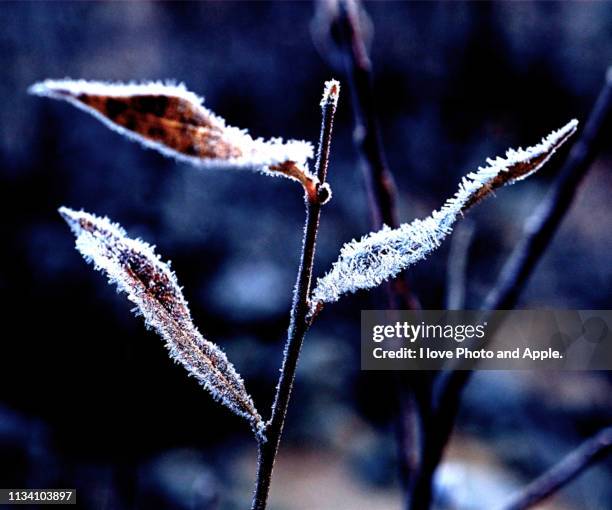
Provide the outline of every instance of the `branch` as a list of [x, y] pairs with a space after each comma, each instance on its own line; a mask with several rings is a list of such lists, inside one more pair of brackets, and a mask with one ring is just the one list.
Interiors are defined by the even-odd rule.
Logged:
[[447, 265], [447, 278], [446, 309], [451, 310], [459, 310], [463, 308], [465, 303], [466, 287], [466, 273], [470, 247], [473, 237], [475, 229], [473, 222], [469, 221], [464, 221], [461, 227], [457, 228], [452, 236]]
[[[602, 144], [604, 131], [612, 112], [612, 67], [607, 72], [604, 86], [596, 102], [580, 137], [574, 145], [551, 190], [525, 224], [525, 235], [511, 254], [496, 284], [483, 305], [484, 311], [511, 309], [515, 306], [518, 297], [524, 288], [538, 261], [545, 251], [574, 199], [580, 182], [587, 172]], [[472, 374], [470, 370], [461, 370], [456, 367], [440, 375], [438, 387], [434, 395], [436, 437], [430, 446], [430, 466], [427, 475], [429, 488], [425, 492], [431, 492], [431, 479], [442, 457], [444, 449], [451, 434], [459, 407], [462, 393]]]
[[[321, 50], [328, 58], [333, 50], [331, 41], [320, 41], [321, 37], [328, 37], [336, 30], [341, 62], [350, 89], [353, 114], [353, 141], [359, 153], [367, 191], [373, 229], [378, 230], [384, 225], [397, 229], [400, 223], [397, 208], [397, 191], [392, 173], [388, 166], [379, 126], [373, 86], [373, 75], [364, 32], [365, 26], [369, 21], [366, 13], [356, 0], [341, 0], [336, 3], [337, 12], [333, 13], [334, 6], [329, 3], [319, 5], [320, 22], [316, 28], [315, 39], [319, 39]], [[419, 461], [418, 449], [419, 437], [418, 428], [422, 421], [420, 409], [427, 399], [423, 394], [416, 396], [415, 391], [422, 387], [426, 395], [429, 394], [429, 382], [415, 380], [414, 374], [394, 377], [399, 411], [396, 426], [401, 475], [405, 489], [409, 490], [412, 475], [416, 472]], [[386, 291], [389, 309], [420, 309], [419, 300], [413, 293], [405, 273], [387, 282]], [[329, 29], [328, 33], [321, 35], [323, 29]]]
[[[359, 152], [368, 193], [373, 229], [378, 230], [385, 225], [397, 229], [399, 223], [396, 205], [397, 197], [393, 176], [388, 167], [380, 133], [376, 111], [371, 62], [369, 56], [364, 32], [368, 31], [369, 19], [357, 0], [320, 0], [313, 24], [313, 38], [323, 57], [327, 58], [331, 64], [340, 64], [347, 78], [352, 97], [354, 128], [354, 142]], [[418, 300], [411, 292], [405, 275], [388, 282], [387, 289], [389, 309], [419, 309]]]
[[396, 190], [394, 180], [388, 166], [382, 142], [374, 98], [372, 68], [364, 40], [359, 15], [360, 6], [354, 1], [340, 1], [340, 14], [338, 21], [345, 63], [345, 68], [351, 92], [354, 117], [354, 145], [359, 149], [371, 201], [374, 225], [379, 228], [384, 224], [394, 228], [399, 225], [396, 207]]
[[321, 207], [329, 196], [326, 181], [334, 117], [337, 105], [340, 85], [336, 80], [327, 82], [321, 104], [322, 110], [322, 120], [316, 168], [320, 192], [315, 198], [306, 193], [306, 217], [300, 265], [293, 297], [288, 334], [284, 352], [284, 356], [270, 419], [266, 426], [265, 433], [267, 441], [259, 441], [258, 469], [255, 492], [252, 503], [252, 510], [262, 510], [266, 508], [272, 473], [281, 437], [295, 375], [298, 359], [305, 334], [311, 324], [308, 317], [309, 307], [309, 299]]
[[502, 510], [523, 510], [531, 507], [542, 501], [576, 478], [584, 471], [597, 462], [603, 459], [612, 452], [612, 427], [608, 427], [586, 441], [565, 457], [561, 461], [528, 485], [522, 490], [511, 498], [508, 503], [502, 506]]

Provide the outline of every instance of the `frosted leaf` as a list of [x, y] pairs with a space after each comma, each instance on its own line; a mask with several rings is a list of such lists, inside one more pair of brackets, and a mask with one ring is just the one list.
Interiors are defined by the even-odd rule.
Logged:
[[163, 338], [172, 358], [183, 365], [216, 399], [237, 414], [247, 419], [258, 434], [262, 433], [263, 423], [240, 377], [221, 349], [215, 344], [204, 339], [193, 324], [188, 306], [173, 272], [154, 252], [153, 247], [138, 239], [130, 239], [119, 225], [111, 223], [108, 219], [62, 207], [58, 210], [76, 236], [76, 246], [85, 259], [107, 275], [110, 283], [116, 284], [119, 290], [127, 294], [129, 300], [136, 304], [136, 311], [143, 316], [147, 326], [153, 328]]
[[204, 107], [202, 99], [186, 89], [184, 85], [156, 82], [137, 84], [125, 84], [66, 79], [62, 80], [47, 80], [32, 85], [29, 89], [30, 94], [64, 100], [91, 114], [115, 131], [150, 148], [157, 150], [165, 155], [200, 166], [231, 167], [251, 169], [275, 176], [282, 175], [298, 181], [307, 189], [314, 189], [317, 179], [309, 172], [307, 162], [313, 155], [313, 148], [308, 142], [291, 140], [284, 142], [279, 138], [268, 140], [254, 139], [244, 130], [226, 125], [223, 119]]
[[535, 146], [525, 149], [507, 150], [505, 158], [488, 159], [486, 166], [462, 178], [458, 191], [442, 207], [423, 220], [418, 219], [394, 229], [384, 226], [380, 231], [368, 234], [358, 241], [354, 240], [344, 245], [337, 260], [327, 274], [318, 280], [311, 297], [311, 313], [315, 313], [325, 303], [335, 302], [345, 293], [372, 288], [393, 277], [409, 266], [421, 260], [438, 247], [449, 232], [457, 218], [472, 206], [500, 187], [528, 177], [544, 165], [552, 155], [577, 129], [577, 120], [572, 120], [562, 128], [552, 133]]

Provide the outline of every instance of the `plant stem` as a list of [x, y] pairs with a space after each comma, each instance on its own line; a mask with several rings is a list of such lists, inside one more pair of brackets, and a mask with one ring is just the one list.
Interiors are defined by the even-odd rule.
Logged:
[[[345, 0], [339, 3], [340, 12], [337, 22], [341, 41], [345, 72], [351, 93], [354, 123], [353, 138], [360, 155], [364, 177], [368, 194], [373, 227], [379, 230], [384, 224], [394, 229], [399, 226], [397, 207], [397, 190], [392, 172], [389, 168], [381, 136], [373, 87], [373, 73], [359, 17], [367, 16], [357, 1]], [[412, 293], [405, 275], [394, 279], [388, 285], [390, 307], [394, 309], [419, 309], [419, 303]]]
[[[343, 68], [350, 89], [354, 123], [353, 140], [360, 157], [362, 170], [366, 186], [373, 229], [379, 230], [384, 224], [394, 229], [400, 225], [397, 207], [397, 190], [392, 173], [389, 168], [382, 140], [378, 118], [374, 91], [372, 66], [363, 31], [363, 21], [367, 15], [358, 1], [344, 0], [338, 3], [337, 18], [325, 20], [338, 35]], [[422, 393], [428, 391], [429, 381], [410, 374], [396, 374], [392, 377], [395, 389], [398, 412], [396, 428], [401, 480], [407, 499], [412, 477], [419, 465], [419, 427], [422, 423], [422, 414], [428, 411], [421, 408], [425, 400]], [[412, 291], [405, 273], [391, 280], [385, 285], [389, 309], [415, 310], [421, 308], [418, 300]], [[330, 45], [322, 44], [323, 48]]]
[[[288, 407], [300, 352], [304, 337], [310, 325], [309, 315], [309, 300], [317, 235], [322, 204], [317, 198], [306, 195], [306, 215], [301, 257], [290, 316], [290, 321], [280, 376], [278, 382], [270, 419], [265, 429], [266, 441], [259, 441], [257, 479], [252, 504], [252, 510], [262, 510], [266, 508], [272, 474]], [[339, 92], [339, 84], [335, 82], [327, 82], [322, 104], [322, 120], [316, 166], [316, 171], [319, 182], [319, 188], [325, 184], [329, 159], [334, 118]]]
[[339, 29], [342, 39], [345, 72], [349, 81], [353, 107], [354, 123], [353, 137], [355, 145], [359, 150], [367, 186], [374, 227], [379, 228], [385, 224], [395, 229], [398, 225], [398, 218], [396, 206], [396, 188], [392, 174], [389, 169], [382, 142], [376, 111], [375, 97], [373, 91], [373, 80], [371, 63], [363, 37], [359, 16], [360, 6], [355, 2], [340, 2]]
[[446, 310], [460, 310], [464, 308], [466, 295], [467, 279], [466, 275], [470, 248], [475, 230], [474, 223], [467, 218], [455, 230], [451, 239], [450, 248], [447, 265], [447, 277]]
[[581, 474], [586, 469], [612, 452], [612, 427], [607, 427], [591, 438], [587, 440], [550, 469], [528, 485], [503, 506], [503, 510], [524, 510], [531, 507], [544, 500]]

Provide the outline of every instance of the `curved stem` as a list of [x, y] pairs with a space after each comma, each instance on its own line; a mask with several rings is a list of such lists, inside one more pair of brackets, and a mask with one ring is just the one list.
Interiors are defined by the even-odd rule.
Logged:
[[[310, 325], [309, 315], [309, 298], [320, 215], [322, 204], [318, 198], [306, 195], [306, 215], [301, 257], [291, 311], [290, 322], [281, 370], [270, 420], [267, 424], [265, 432], [267, 440], [259, 442], [257, 478], [251, 510], [262, 510], [266, 508], [272, 474], [288, 407], [300, 352], [304, 337]], [[334, 117], [339, 93], [339, 84], [333, 81], [327, 83], [322, 103], [322, 121], [316, 167], [320, 187], [324, 185], [326, 179]]]

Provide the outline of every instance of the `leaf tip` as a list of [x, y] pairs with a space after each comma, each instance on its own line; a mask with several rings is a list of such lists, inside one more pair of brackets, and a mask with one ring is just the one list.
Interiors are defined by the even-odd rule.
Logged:
[[38, 96], [43, 96], [47, 95], [47, 88], [44, 83], [45, 82], [38, 82], [29, 86], [27, 90], [28, 94]]
[[71, 80], [56, 80], [46, 79], [46, 80], [32, 84], [26, 91], [31, 95], [42, 97], [46, 97], [54, 99], [65, 99], [76, 96], [70, 88]]
[[58, 210], [58, 212], [62, 218], [68, 225], [73, 232], [77, 232], [80, 228], [79, 218], [77, 212], [65, 206], [61, 206]]
[[571, 136], [576, 132], [579, 124], [578, 120], [574, 118], [569, 121], [566, 125], [557, 130], [552, 132], [545, 140], [550, 143], [550, 145], [557, 147], [561, 145]]

